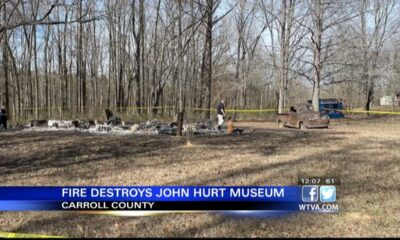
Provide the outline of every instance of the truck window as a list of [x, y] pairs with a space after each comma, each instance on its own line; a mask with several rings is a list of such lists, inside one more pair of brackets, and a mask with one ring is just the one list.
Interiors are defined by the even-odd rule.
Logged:
[[313, 110], [313, 106], [311, 105], [306, 105], [305, 107], [307, 112], [312, 112]]

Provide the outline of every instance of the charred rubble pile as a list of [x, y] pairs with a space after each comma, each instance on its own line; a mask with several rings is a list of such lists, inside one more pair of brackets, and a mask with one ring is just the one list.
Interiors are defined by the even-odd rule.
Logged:
[[[140, 123], [126, 122], [122, 121], [119, 117], [115, 116], [110, 109], [105, 109], [106, 121], [102, 122], [95, 120], [74, 120], [70, 121], [64, 120], [33, 120], [29, 125], [25, 126], [25, 130], [36, 131], [77, 131], [95, 133], [124, 134], [153, 135], [159, 134], [170, 135], [177, 135], [178, 129], [178, 122], [166, 123], [159, 122], [155, 119]], [[224, 130], [218, 130], [213, 124], [211, 120], [203, 120], [193, 124], [183, 124], [183, 134], [189, 133], [194, 135], [201, 134], [211, 135], [218, 134], [223, 134], [227, 132]]]
[[194, 127], [191, 128], [192, 133], [195, 135], [200, 135], [204, 134], [208, 135], [225, 134], [226, 132], [224, 129], [220, 130], [219, 130], [216, 125], [215, 127], [210, 119], [206, 119], [196, 123]]
[[125, 122], [118, 117], [114, 115], [110, 109], [105, 109], [106, 121], [103, 122], [95, 120], [71, 120], [73, 121], [65, 120], [32, 120], [28, 125], [24, 127], [24, 130], [31, 131], [77, 131], [95, 133], [124, 134], [137, 134], [150, 135], [161, 134], [176, 135], [177, 131], [177, 125], [175, 122], [167, 124], [165, 123], [159, 123], [156, 119], [141, 123]]

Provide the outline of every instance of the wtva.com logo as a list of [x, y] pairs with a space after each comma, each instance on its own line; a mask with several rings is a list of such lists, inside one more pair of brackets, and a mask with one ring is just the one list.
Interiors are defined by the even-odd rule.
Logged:
[[336, 187], [334, 186], [317, 186], [311, 185], [309, 186], [303, 186], [302, 189], [302, 198], [303, 202], [316, 202], [320, 201], [326, 203], [335, 202], [336, 200]]

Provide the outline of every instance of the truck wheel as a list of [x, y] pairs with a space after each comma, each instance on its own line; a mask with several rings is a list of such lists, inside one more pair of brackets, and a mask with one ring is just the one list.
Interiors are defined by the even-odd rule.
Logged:
[[278, 121], [278, 127], [280, 128], [284, 128], [284, 124], [283, 121]]
[[307, 126], [302, 122], [299, 123], [299, 128], [302, 130], [306, 130], [307, 128]]

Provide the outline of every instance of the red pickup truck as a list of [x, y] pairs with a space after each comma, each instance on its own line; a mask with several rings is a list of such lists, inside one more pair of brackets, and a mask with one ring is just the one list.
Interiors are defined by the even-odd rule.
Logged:
[[314, 110], [312, 104], [300, 104], [290, 108], [290, 112], [287, 114], [277, 114], [278, 127], [282, 128], [286, 126], [289, 127], [294, 127], [302, 129], [313, 128], [328, 128], [329, 122], [329, 115], [322, 115], [318, 112]]

